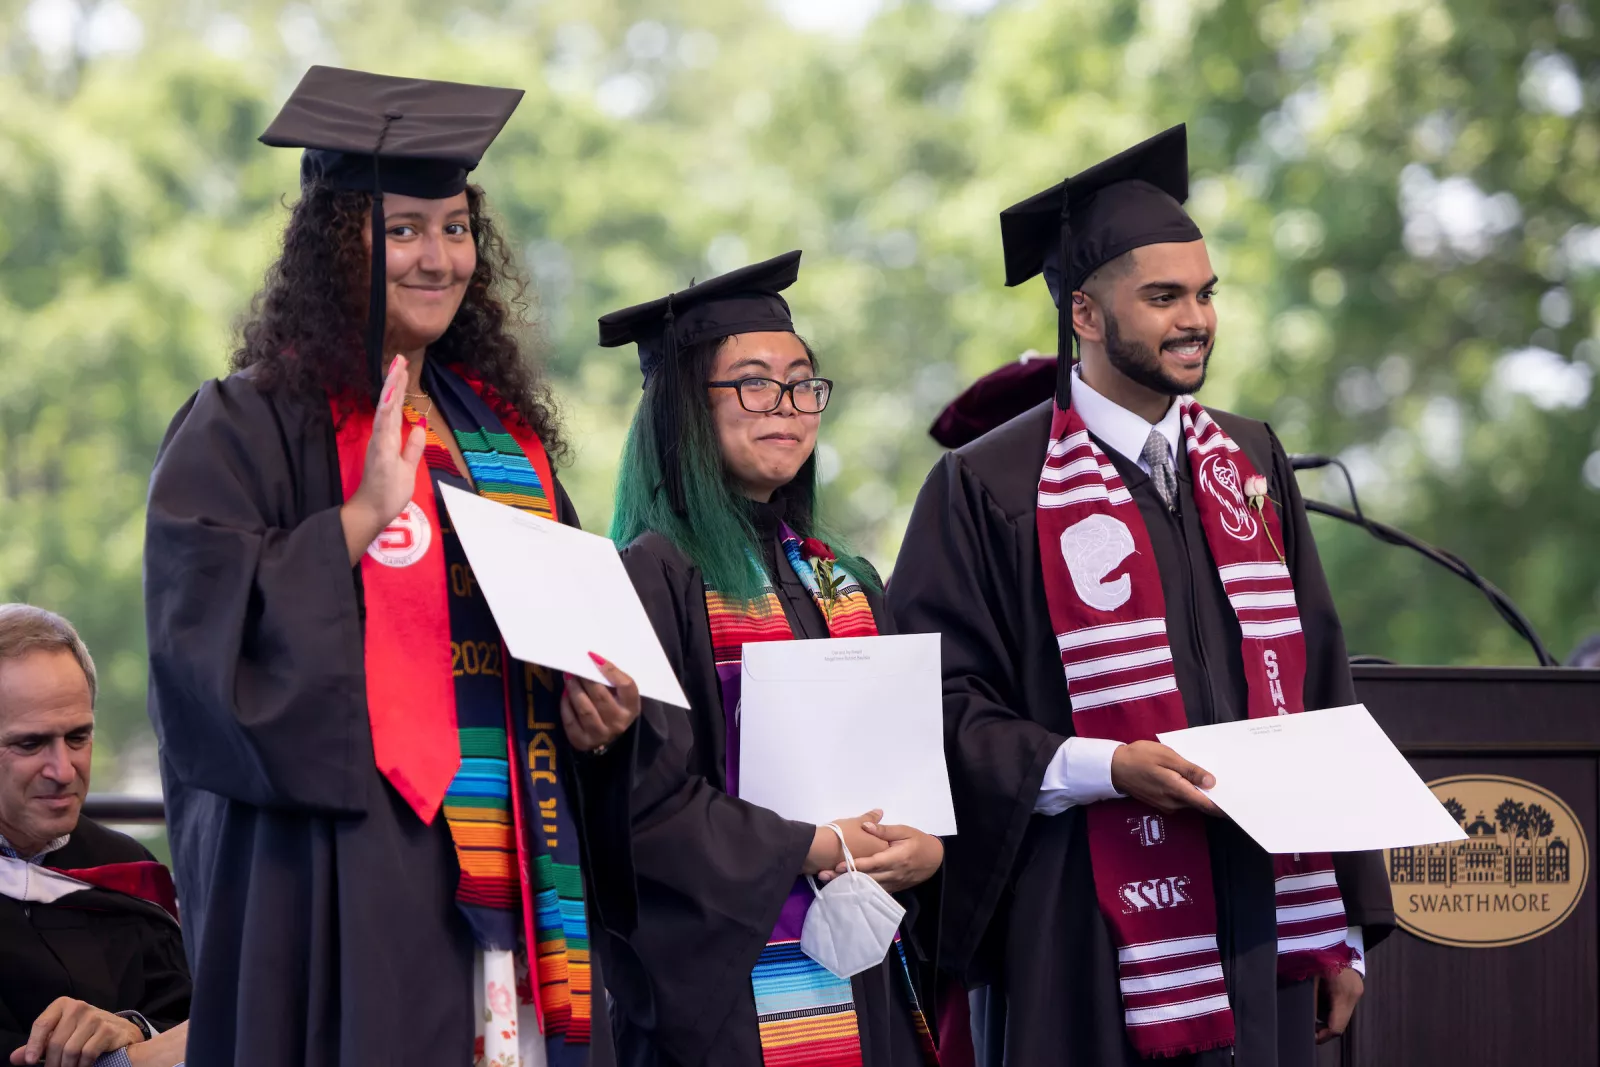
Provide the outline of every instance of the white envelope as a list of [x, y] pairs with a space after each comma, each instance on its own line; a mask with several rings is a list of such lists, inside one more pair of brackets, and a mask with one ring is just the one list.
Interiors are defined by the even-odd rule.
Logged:
[[943, 743], [942, 685], [939, 634], [748, 643], [744, 647], [740, 721], [739, 796], [791, 819], [819, 824], [881, 808], [884, 823], [909, 825], [938, 836], [954, 835], [956, 827]]
[[1160, 741], [1214, 775], [1217, 784], [1207, 795], [1269, 853], [1363, 851], [1461, 840], [1466, 836], [1362, 704], [1290, 715], [1256, 718], [1157, 734]]
[[689, 705], [612, 541], [444, 484], [441, 498], [512, 657], [604, 683], [604, 677], [587, 653], [593, 650], [633, 678], [642, 695], [687, 709]]

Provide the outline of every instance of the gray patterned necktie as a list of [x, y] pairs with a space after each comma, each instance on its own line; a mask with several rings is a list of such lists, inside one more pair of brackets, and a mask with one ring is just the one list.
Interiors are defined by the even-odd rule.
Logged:
[[1177, 481], [1168, 441], [1159, 429], [1152, 428], [1141, 453], [1142, 460], [1149, 466], [1152, 481], [1158, 494], [1170, 511], [1174, 506], [1177, 494]]

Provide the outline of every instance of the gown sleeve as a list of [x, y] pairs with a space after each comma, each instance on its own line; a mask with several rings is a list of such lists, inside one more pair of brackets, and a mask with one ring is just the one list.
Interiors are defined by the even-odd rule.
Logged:
[[[578, 829], [581, 836], [585, 870], [591, 882], [587, 888], [593, 924], [622, 936], [633, 928], [637, 911], [635, 895], [630, 828], [630, 790], [637, 728], [631, 727], [600, 755], [570, 751]], [[557, 516], [562, 523], [581, 530], [581, 522], [572, 501], [559, 478], [554, 479]]]
[[632, 810], [633, 857], [638, 897], [637, 925], [625, 942], [637, 962], [634, 980], [647, 986], [621, 1005], [636, 1026], [649, 1032], [674, 1061], [698, 1063], [740, 996], [749, 996], [749, 979], [813, 841], [814, 828], [728, 795], [707, 778], [717, 750], [711, 731], [721, 729], [722, 712], [698, 574], [646, 545], [635, 544], [623, 552], [624, 562], [669, 659], [694, 707], [691, 712], [647, 699], [637, 732]]
[[177, 413], [157, 457], [148, 502], [145, 559], [146, 620], [150, 660], [150, 711], [165, 761], [184, 784], [261, 808], [333, 815], [363, 815], [373, 760], [366, 709], [362, 620], [357, 580], [348, 558], [341, 523], [331, 422], [279, 407], [250, 381], [237, 377], [207, 384]]
[[888, 602], [898, 628], [904, 633], [941, 633], [945, 744], [959, 833], [946, 841], [941, 956], [953, 970], [965, 970], [1000, 900], [1023, 841], [1046, 768], [1065, 737], [1022, 715], [1024, 685], [1015, 668], [1025, 654], [1021, 613], [1007, 591], [1019, 588], [1021, 564], [1007, 517], [965, 468], [958, 453], [941, 458], [920, 491], [889, 587]]
[[[1349, 705], [1357, 702], [1341, 625], [1316, 548], [1304, 503], [1283, 446], [1269, 429], [1272, 458], [1272, 497], [1282, 501], [1287, 559], [1306, 638], [1307, 667], [1304, 702], [1309, 710]], [[1395, 927], [1391, 888], [1380, 852], [1335, 853], [1334, 866], [1350, 926], [1361, 926], [1367, 951], [1384, 939]]]
[[180, 930], [175, 926], [151, 923], [146, 934], [144, 957], [144, 983], [143, 994], [138, 1004], [129, 1006], [137, 1010], [160, 1032], [166, 1032], [189, 1017], [192, 986]]

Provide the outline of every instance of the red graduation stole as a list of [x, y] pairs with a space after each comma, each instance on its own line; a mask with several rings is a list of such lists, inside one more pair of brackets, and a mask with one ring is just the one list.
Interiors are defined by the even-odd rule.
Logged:
[[[1131, 742], [1189, 725], [1172, 667], [1163, 591], [1148, 532], [1127, 488], [1074, 409], [1056, 408], [1039, 488], [1037, 518], [1045, 591], [1068, 682], [1075, 734]], [[1165, 815], [1131, 798], [1095, 803], [1085, 811], [1097, 898], [1118, 949], [1120, 985], [1129, 1040], [1143, 1057], [1191, 1053], [1234, 1044], [1234, 1023], [1220, 960], [1214, 892], [1203, 814], [1190, 810]], [[1196, 402], [1188, 396], [1178, 399], [1200, 523], [1241, 628], [1250, 718], [1304, 711], [1305, 644], [1289, 571], [1277, 548], [1284, 543], [1280, 517], [1262, 488], [1253, 502], [1245, 492], [1259, 476], [1247, 457]], [[1288, 981], [1334, 971], [1350, 962], [1344, 910], [1329, 855], [1274, 856], [1280, 977]]]
[[[419, 461], [412, 500], [368, 548], [360, 563], [365, 603], [364, 645], [367, 700], [374, 755], [378, 769], [426, 824], [431, 824], [460, 765], [446, 576], [437, 505], [427, 465]], [[334, 400], [333, 406], [343, 494], [347, 501], [360, 485], [374, 410], [352, 410]], [[538, 437], [521, 419], [507, 417], [505, 424], [550, 493], [555, 491], [549, 459]], [[468, 377], [467, 382], [487, 403], [486, 386]]]

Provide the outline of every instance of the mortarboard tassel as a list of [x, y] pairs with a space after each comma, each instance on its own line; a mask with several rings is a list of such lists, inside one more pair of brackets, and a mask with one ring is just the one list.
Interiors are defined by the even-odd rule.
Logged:
[[1071, 261], [1070, 257], [1071, 231], [1069, 212], [1069, 190], [1064, 184], [1062, 188], [1059, 231], [1058, 336], [1056, 391], [1056, 406], [1064, 410], [1070, 406], [1072, 352], [1071, 343], [1074, 333], [1072, 322], [1073, 298], [1068, 286], [1071, 276]]
[[371, 216], [371, 249], [368, 319], [366, 333], [366, 351], [375, 401], [380, 396], [385, 374], [383, 344], [386, 322], [386, 226], [379, 163], [379, 156], [391, 123], [403, 117], [399, 112], [390, 111], [385, 114], [385, 122], [379, 133], [372, 153], [373, 169]]

